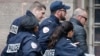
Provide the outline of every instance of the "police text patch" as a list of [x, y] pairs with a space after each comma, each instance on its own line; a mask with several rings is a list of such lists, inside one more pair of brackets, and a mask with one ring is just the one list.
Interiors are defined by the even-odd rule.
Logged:
[[18, 51], [20, 47], [20, 43], [15, 43], [17, 44], [8, 44], [7, 51], [7, 53], [13, 53]]
[[17, 34], [18, 28], [18, 26], [14, 25], [12, 25], [10, 29], [10, 32], [16, 34]]
[[50, 50], [46, 50], [43, 56], [54, 56], [55, 52], [55, 49], [48, 49]]

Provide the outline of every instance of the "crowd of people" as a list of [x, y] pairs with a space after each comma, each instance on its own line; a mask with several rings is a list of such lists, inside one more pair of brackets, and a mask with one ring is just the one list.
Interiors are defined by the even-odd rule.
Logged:
[[[64, 2], [60, 1], [55, 1], [51, 3], [50, 8], [50, 12], [51, 12], [50, 16], [41, 22], [42, 19], [44, 17], [46, 9], [46, 6], [43, 4], [37, 1], [33, 2], [29, 9], [26, 12], [26, 14], [14, 20], [10, 27], [10, 31], [7, 37], [7, 40], [6, 45], [1, 54], [1, 56], [85, 56], [85, 54], [88, 54], [88, 48], [86, 40], [87, 38], [86, 32], [84, 28], [84, 26], [87, 20], [87, 13], [85, 9], [79, 8], [75, 9], [75, 10], [72, 16], [69, 21], [66, 21], [67, 18], [65, 17], [67, 14], [67, 10], [71, 9], [69, 8], [71, 7], [62, 3]], [[39, 22], [40, 22], [42, 23], [40, 25]]]

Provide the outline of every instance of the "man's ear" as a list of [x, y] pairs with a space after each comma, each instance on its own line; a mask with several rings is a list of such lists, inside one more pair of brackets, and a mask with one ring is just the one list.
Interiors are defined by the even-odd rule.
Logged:
[[69, 37], [70, 37], [71, 31], [69, 31], [67, 35]]

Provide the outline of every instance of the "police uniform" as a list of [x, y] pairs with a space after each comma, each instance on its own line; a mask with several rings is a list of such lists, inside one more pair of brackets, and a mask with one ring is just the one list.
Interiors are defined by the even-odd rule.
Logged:
[[64, 37], [62, 37], [57, 41], [54, 49], [55, 49], [55, 54], [53, 55], [58, 56], [79, 56], [80, 53], [78, 52], [80, 51], [77, 47], [77, 45], [73, 44], [70, 39], [67, 39], [69, 38], [62, 36]]
[[38, 40], [44, 50], [45, 50], [46, 46], [47, 46], [47, 42], [49, 37], [52, 33], [56, 27], [56, 26], [60, 25], [60, 23], [58, 19], [59, 18], [57, 18], [53, 15], [51, 15], [50, 18], [47, 19], [42, 22], [39, 29], [39, 36]]
[[[41, 52], [40, 54], [41, 49], [37, 40], [37, 37], [35, 33], [35, 26], [38, 26], [39, 23], [38, 22], [31, 12], [28, 11], [26, 15], [20, 19], [18, 19], [14, 21], [14, 24], [15, 22], [18, 27], [18, 31], [17, 34], [13, 35], [9, 34], [11, 35], [9, 37], [8, 35], [7, 44], [1, 55], [2, 56], [41, 56]], [[18, 20], [22, 20], [19, 22], [19, 24], [17, 24], [18, 22]], [[12, 34], [14, 33], [12, 32], [11, 32]]]
[[8, 43], [2, 53], [1, 56], [41, 56], [41, 52], [40, 54], [41, 49], [38, 42], [37, 41], [37, 37], [35, 35], [28, 32], [19, 32], [18, 34], [8, 40]]
[[33, 14], [29, 11], [28, 11], [25, 13], [27, 14], [14, 20], [10, 27], [10, 31], [8, 37], [9, 38], [14, 36], [19, 32], [20, 32], [19, 26], [20, 26], [21, 21], [25, 18], [30, 19], [28, 18], [32, 18], [37, 21], [37, 20]]
[[[40, 26], [39, 29], [39, 36], [38, 40], [42, 47], [43, 51], [43, 54], [45, 50], [47, 45], [48, 40], [50, 36], [57, 26], [60, 25], [59, 19], [53, 14], [51, 14], [51, 16], [43, 21]], [[70, 7], [63, 4], [62, 3], [61, 1], [56, 1], [54, 2], [50, 5], [50, 9], [52, 13], [53, 12], [63, 8], [64, 10], [65, 8], [65, 10], [70, 8]]]

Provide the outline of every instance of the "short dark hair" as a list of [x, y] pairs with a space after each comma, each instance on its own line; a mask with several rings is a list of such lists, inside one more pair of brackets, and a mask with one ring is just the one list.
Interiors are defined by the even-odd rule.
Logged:
[[39, 26], [39, 25], [38, 21], [34, 18], [30, 18], [26, 16], [25, 18], [21, 20], [20, 27], [19, 27], [21, 31], [33, 32], [33, 30], [37, 27], [35, 26]]
[[36, 1], [32, 3], [29, 9], [30, 11], [34, 9], [34, 8], [38, 8], [36, 9], [41, 10], [43, 7], [46, 11], [46, 6], [38, 1]]
[[67, 35], [69, 31], [70, 32], [72, 29], [73, 31], [73, 26], [71, 22], [67, 21], [65, 21], [59, 26], [58, 26], [50, 37], [49, 41], [48, 42], [48, 49], [49, 49], [53, 48], [58, 40], [63, 36]]

